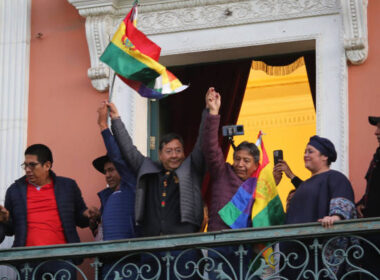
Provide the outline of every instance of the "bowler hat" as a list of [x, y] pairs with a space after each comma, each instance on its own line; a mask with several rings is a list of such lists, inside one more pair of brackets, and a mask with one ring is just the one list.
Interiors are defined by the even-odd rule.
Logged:
[[367, 118], [369, 119], [369, 123], [372, 125], [376, 125], [375, 126], [380, 122], [380, 117], [370, 116]]
[[93, 161], [92, 163], [95, 168], [95, 169], [104, 174], [105, 174], [104, 169], [104, 167], [105, 163], [110, 162], [112, 162], [111, 161], [107, 155], [106, 155], [99, 157], [94, 160]]

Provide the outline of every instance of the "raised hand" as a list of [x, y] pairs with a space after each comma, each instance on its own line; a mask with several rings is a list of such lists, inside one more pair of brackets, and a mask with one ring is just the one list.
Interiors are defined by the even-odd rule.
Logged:
[[284, 172], [287, 177], [292, 180], [295, 176], [286, 162], [287, 161], [281, 160], [279, 160], [279, 161], [274, 167], [273, 173]]
[[206, 95], [205, 102], [206, 100], [206, 108], [208, 108], [211, 115], [216, 115], [220, 112], [219, 111], [221, 104], [221, 97], [219, 93], [215, 91], [216, 90], [212, 87], [210, 87], [207, 92]]
[[120, 116], [116, 107], [114, 103], [106, 102], [106, 104], [109, 109], [109, 111], [111, 119], [115, 119], [120, 117]]
[[105, 100], [106, 101], [102, 101], [100, 106], [97, 110], [98, 114], [98, 118], [97, 122], [101, 130], [101, 131], [108, 128], [107, 119], [108, 108], [107, 105], [107, 101]]
[[274, 168], [273, 171], [273, 175], [276, 185], [276, 186], [281, 182], [282, 176], [282, 171], [279, 169]]

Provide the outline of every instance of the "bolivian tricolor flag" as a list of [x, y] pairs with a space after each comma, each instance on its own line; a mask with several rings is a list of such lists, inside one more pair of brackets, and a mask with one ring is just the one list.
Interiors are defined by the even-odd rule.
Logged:
[[179, 92], [187, 88], [187, 86], [183, 86], [181, 82], [161, 64], [158, 61], [160, 54], [161, 48], [149, 39], [140, 31], [136, 28], [137, 14], [137, 2], [136, 0], [131, 10], [122, 22], [113, 37], [111, 41], [101, 56], [100, 60], [110, 66], [122, 80], [144, 97], [155, 98], [161, 98], [166, 95]]

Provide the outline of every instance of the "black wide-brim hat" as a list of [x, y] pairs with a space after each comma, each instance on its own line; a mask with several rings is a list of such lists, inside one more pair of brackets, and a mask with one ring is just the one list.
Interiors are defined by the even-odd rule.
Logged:
[[367, 118], [369, 119], [369, 123], [372, 125], [376, 125], [375, 126], [380, 122], [380, 117], [370, 116]]
[[104, 169], [104, 167], [105, 163], [110, 162], [110, 160], [108, 156], [106, 155], [99, 157], [94, 160], [93, 161], [92, 163], [95, 168], [95, 169], [104, 174], [105, 174]]

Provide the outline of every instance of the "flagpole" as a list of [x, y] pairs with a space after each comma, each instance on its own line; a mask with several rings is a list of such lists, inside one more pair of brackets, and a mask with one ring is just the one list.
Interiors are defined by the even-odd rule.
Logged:
[[110, 67], [110, 73], [112, 78], [109, 80], [113, 80], [112, 81], [110, 84], [109, 95], [108, 102], [112, 102], [113, 92], [114, 83], [115, 83], [116, 74]]
[[[110, 103], [112, 102], [113, 92], [114, 83], [115, 83], [116, 74], [110, 67], [110, 74], [112, 77], [112, 79], [109, 79], [113, 81], [110, 84], [109, 95], [108, 102]], [[107, 123], [110, 124], [110, 111], [108, 107], [107, 119]]]

